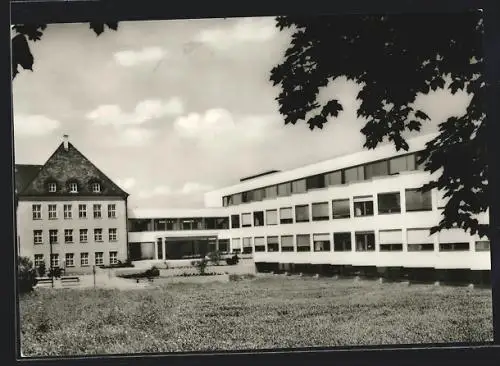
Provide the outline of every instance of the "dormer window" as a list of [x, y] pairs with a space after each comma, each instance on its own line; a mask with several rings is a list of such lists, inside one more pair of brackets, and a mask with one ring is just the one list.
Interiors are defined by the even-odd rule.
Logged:
[[57, 192], [57, 184], [53, 182], [49, 183], [48, 184], [48, 191], [51, 193]]
[[91, 189], [93, 193], [100, 193], [101, 191], [101, 187], [100, 183], [95, 182], [91, 184]]
[[78, 193], [78, 184], [74, 182], [70, 182], [68, 186], [70, 194], [71, 193]]

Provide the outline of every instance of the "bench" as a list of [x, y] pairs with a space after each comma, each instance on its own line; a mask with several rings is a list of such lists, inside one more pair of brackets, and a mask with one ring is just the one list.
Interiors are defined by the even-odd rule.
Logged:
[[43, 284], [52, 283], [52, 279], [48, 277], [46, 277], [36, 278], [37, 284]]
[[[154, 282], [154, 278], [152, 277], [147, 277], [147, 281], [152, 282]], [[140, 283], [141, 278], [136, 278], [136, 283]]]
[[81, 279], [77, 276], [65, 276], [61, 277], [61, 283], [72, 282], [79, 282], [80, 280]]

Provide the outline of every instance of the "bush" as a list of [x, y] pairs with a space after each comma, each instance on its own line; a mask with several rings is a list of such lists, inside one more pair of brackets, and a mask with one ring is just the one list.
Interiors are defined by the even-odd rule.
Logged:
[[160, 270], [156, 267], [153, 266], [153, 267], [145, 272], [145, 276], [148, 277], [159, 277], [160, 275]]
[[233, 257], [229, 258], [226, 259], [226, 263], [229, 265], [235, 265], [239, 263], [239, 258], [236, 253]]
[[219, 264], [221, 260], [221, 252], [219, 251], [213, 251], [215, 252], [210, 252], [208, 256], [210, 261], [215, 265], [219, 265]]
[[52, 278], [52, 277], [56, 278], [60, 278], [62, 274], [62, 272], [61, 268], [57, 267], [53, 267], [55, 268], [51, 268], [48, 272], [48, 277]]
[[28, 257], [18, 257], [18, 281], [19, 289], [20, 293], [24, 293], [31, 292], [36, 284], [36, 272], [31, 261]]
[[208, 261], [205, 259], [203, 259], [196, 264], [196, 268], [198, 269], [200, 275], [204, 275], [206, 270], [207, 264], [208, 266]]
[[40, 277], [44, 277], [47, 271], [45, 263], [45, 261], [42, 261], [38, 267], [37, 270], [39, 278]]

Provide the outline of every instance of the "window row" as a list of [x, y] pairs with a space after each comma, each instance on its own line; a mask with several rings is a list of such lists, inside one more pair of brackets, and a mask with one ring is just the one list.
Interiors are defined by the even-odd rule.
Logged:
[[197, 230], [210, 230], [229, 229], [229, 217], [212, 217], [208, 218], [178, 218], [156, 219], [129, 219], [129, 228], [130, 232], [157, 231], [174, 231]]
[[[240, 215], [231, 215], [231, 228], [284, 224], [288, 224], [313, 221], [323, 221], [332, 219], [351, 218], [351, 206], [350, 199], [346, 198], [331, 201], [331, 214], [330, 211], [329, 202], [323, 202], [301, 205], [297, 205], [294, 207], [284, 207], [279, 209], [279, 219], [277, 209], [272, 209], [264, 211], [256, 211], [252, 213], [242, 213], [240, 221]], [[405, 189], [406, 206], [406, 212], [427, 211], [432, 211], [432, 196], [430, 191], [424, 192], [417, 189]], [[386, 214], [401, 213], [401, 201], [399, 192], [392, 193], [382, 193], [377, 195], [378, 210], [378, 214]], [[353, 198], [353, 205], [352, 210], [354, 217], [370, 216], [374, 216], [374, 200], [373, 196], [359, 196]], [[295, 207], [295, 216], [293, 211]]]
[[[62, 185], [57, 182], [53, 180], [49, 180], [46, 184], [46, 188], [49, 193], [55, 193], [63, 191], [70, 193], [77, 193], [82, 190], [83, 186], [76, 180], [73, 179], [68, 181]], [[88, 191], [95, 193], [102, 193], [102, 188], [100, 183], [96, 181], [93, 181], [88, 184]]]
[[324, 188], [337, 185], [347, 184], [370, 179], [382, 176], [395, 175], [405, 171], [422, 170], [423, 166], [418, 163], [419, 157], [419, 153], [415, 153], [406, 155], [340, 170], [316, 175], [293, 181], [235, 194], [223, 197], [223, 207], [275, 198], [288, 196], [295, 194], [304, 193], [311, 190]]
[[[70, 244], [76, 241], [75, 234], [76, 236], [76, 230], [70, 229], [64, 229], [63, 234], [64, 239], [64, 243]], [[44, 243], [44, 235], [43, 230], [33, 230], [33, 242], [36, 246]], [[58, 244], [60, 234], [58, 229], [52, 229], [48, 231], [48, 238], [50, 244]], [[79, 229], [78, 234], [78, 238], [80, 243], [87, 243], [89, 240], [89, 229]], [[118, 242], [117, 228], [109, 228], [107, 232], [108, 242]], [[103, 242], [103, 228], [94, 228], [93, 231], [93, 238], [94, 242]]]
[[[50, 255], [50, 266], [53, 268], [64, 267], [62, 268], [72, 267], [76, 267], [76, 257], [74, 253], [65, 253], [62, 264], [59, 253], [55, 253]], [[84, 267], [91, 265], [90, 261], [90, 257], [88, 252], [83, 252], [79, 254], [80, 266]], [[104, 265], [104, 252], [94, 252], [94, 265]], [[118, 264], [118, 251], [109, 251], [109, 265]], [[46, 262], [43, 254], [34, 254], [34, 266], [39, 267], [42, 262]]]
[[[375, 232], [370, 231], [364, 232], [355, 232], [353, 237], [352, 232], [339, 232], [332, 235], [328, 233], [290, 235], [259, 237], [232, 238], [231, 251], [244, 253], [261, 252], [327, 252], [334, 251], [341, 252], [352, 251], [361, 252], [376, 251]], [[408, 229], [407, 252], [435, 251], [433, 240], [429, 240], [428, 229]], [[379, 235], [379, 252], [398, 251], [403, 251], [402, 230], [380, 230]], [[439, 244], [438, 251], [470, 251], [470, 242], [448, 242]], [[475, 252], [489, 251], [490, 245], [489, 241], [475, 241]], [[354, 246], [352, 241], [354, 238]]]
[[[73, 219], [74, 215], [74, 206], [71, 204], [63, 204], [63, 219]], [[42, 204], [32, 204], [32, 216], [33, 220], [42, 220]], [[58, 215], [57, 204], [47, 204], [48, 219], [53, 220], [58, 219]], [[98, 219], [103, 218], [103, 205], [99, 204], [92, 204], [92, 210], [93, 218]], [[82, 219], [86, 219], [88, 217], [87, 206], [86, 204], [78, 204], [78, 218]], [[107, 218], [116, 218], [116, 204], [107, 204]]]

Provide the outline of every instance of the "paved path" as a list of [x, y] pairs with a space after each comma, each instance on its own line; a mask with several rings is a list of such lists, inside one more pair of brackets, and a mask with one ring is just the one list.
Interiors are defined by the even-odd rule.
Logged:
[[[110, 276], [105, 273], [97, 273], [95, 279], [95, 287], [98, 288], [127, 290], [132, 289], [139, 289], [150, 288], [153, 284], [141, 281], [138, 283], [134, 280]], [[54, 280], [54, 288], [74, 288], [78, 289], [87, 288], [94, 288], [94, 279], [92, 275], [83, 275], [78, 277], [81, 279], [78, 283], [63, 283], [59, 280]], [[40, 284], [36, 286], [39, 288], [50, 288], [52, 284], [48, 283], [49, 284]]]

